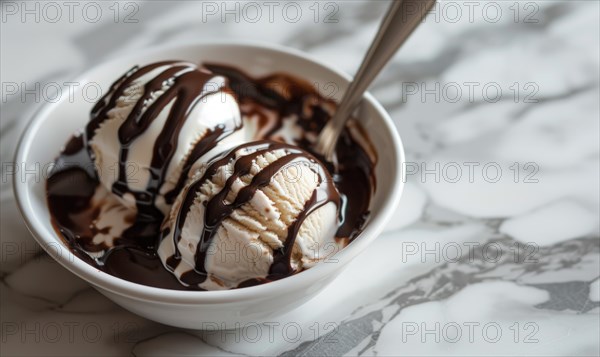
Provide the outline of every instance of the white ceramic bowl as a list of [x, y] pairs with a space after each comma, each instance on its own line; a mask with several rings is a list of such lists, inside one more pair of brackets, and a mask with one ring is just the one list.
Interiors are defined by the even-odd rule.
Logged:
[[[100, 271], [71, 254], [51, 225], [46, 199], [44, 176], [27, 175], [25, 181], [15, 174], [13, 183], [18, 204], [27, 226], [40, 245], [54, 258], [66, 268], [88, 282], [113, 301], [134, 313], [165, 324], [186, 328], [201, 329], [208, 323], [229, 328], [236, 324], [255, 323], [269, 320], [308, 301], [332, 281], [353, 258], [362, 251], [379, 235], [399, 201], [404, 181], [401, 168], [404, 157], [402, 145], [391, 120], [383, 107], [368, 93], [361, 108], [363, 124], [377, 150], [379, 159], [376, 168], [377, 188], [371, 203], [371, 215], [362, 233], [348, 246], [335, 255], [335, 262], [325, 262], [299, 274], [264, 285], [228, 291], [176, 291], [144, 286], [120, 279]], [[348, 76], [293, 49], [256, 44], [224, 43], [197, 44], [161, 48], [126, 55], [92, 69], [79, 78], [80, 88], [87, 83], [98, 83], [105, 91], [113, 81], [134, 65], [169, 59], [188, 60], [194, 62], [211, 61], [240, 67], [252, 75], [261, 75], [281, 70], [311, 81], [326, 95], [331, 94], [339, 100], [348, 83]], [[42, 169], [54, 160], [69, 137], [86, 123], [93, 103], [88, 97], [95, 97], [94, 89], [89, 89], [86, 98], [83, 91], [76, 90], [73, 99], [64, 94], [58, 102], [45, 105], [32, 120], [20, 141], [15, 161], [28, 167], [39, 163]]]

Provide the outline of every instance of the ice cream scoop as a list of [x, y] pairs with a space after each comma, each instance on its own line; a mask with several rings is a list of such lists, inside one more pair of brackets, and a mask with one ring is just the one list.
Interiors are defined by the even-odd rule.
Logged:
[[99, 182], [119, 197], [126, 207], [137, 207], [138, 221], [160, 221], [168, 212], [171, 205], [186, 182], [189, 171], [195, 162], [225, 139], [235, 141], [235, 137], [242, 125], [239, 108], [235, 98], [227, 85], [227, 80], [191, 63], [174, 61], [166, 61], [140, 67], [135, 67], [115, 82], [107, 93], [92, 110], [91, 119], [85, 129], [85, 139], [96, 168]]
[[326, 168], [315, 158], [307, 152], [297, 147], [271, 141], [260, 141], [239, 146], [213, 160], [197, 174], [196, 178], [187, 185], [175, 202], [163, 226], [163, 238], [157, 252], [166, 268], [174, 274], [182, 284], [209, 290], [234, 288], [282, 278], [303, 270], [326, 258], [340, 247], [335, 238], [339, 222], [340, 197]]

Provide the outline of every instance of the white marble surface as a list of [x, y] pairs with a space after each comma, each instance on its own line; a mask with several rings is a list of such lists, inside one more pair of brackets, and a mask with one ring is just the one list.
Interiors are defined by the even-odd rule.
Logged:
[[[262, 40], [300, 48], [353, 74], [385, 8], [386, 2], [348, 1], [336, 3], [295, 2], [258, 2], [263, 17], [254, 21], [256, 10], [234, 2], [133, 2], [57, 3], [63, 15], [55, 22], [56, 10], [40, 4], [38, 15], [21, 15], [35, 3], [2, 2], [1, 45], [2, 108], [0, 157], [2, 162], [0, 283], [1, 355], [307, 355], [598, 355], [600, 318], [599, 161], [599, 1], [537, 1], [443, 2], [378, 79], [372, 91], [391, 114], [404, 141], [408, 158], [408, 181], [402, 202], [386, 232], [327, 289], [307, 304], [265, 325], [248, 325], [232, 331], [185, 331], [150, 322], [118, 307], [42, 253], [22, 223], [11, 193], [9, 167], [17, 138], [31, 115], [47, 98], [22, 91], [38, 87], [49, 97], [54, 83], [63, 84], [88, 67], [119, 54], [159, 44], [208, 39]], [[134, 10], [135, 23], [125, 22], [125, 16]], [[96, 4], [102, 7], [102, 14], [94, 24]], [[223, 8], [234, 9], [222, 22]], [[74, 6], [70, 20], [68, 6]], [[121, 11], [115, 23], [116, 7]], [[297, 17], [296, 4], [303, 12]], [[463, 174], [456, 178], [457, 166]]]

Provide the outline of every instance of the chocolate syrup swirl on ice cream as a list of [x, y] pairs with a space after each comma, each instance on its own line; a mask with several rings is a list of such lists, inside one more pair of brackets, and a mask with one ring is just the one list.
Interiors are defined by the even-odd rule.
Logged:
[[[105, 272], [130, 281], [156, 287], [187, 290], [203, 290], [199, 285], [206, 277], [206, 254], [216, 230], [234, 211], [250, 201], [257, 191], [270, 183], [274, 175], [290, 164], [310, 165], [317, 174], [319, 183], [299, 214], [289, 226], [281, 247], [273, 250], [273, 259], [266, 277], [245, 280], [238, 287], [249, 286], [282, 278], [298, 272], [291, 265], [290, 260], [297, 233], [306, 217], [327, 203], [334, 203], [338, 212], [336, 240], [343, 246], [349, 242], [360, 232], [368, 213], [369, 202], [375, 186], [374, 171], [375, 158], [373, 153], [359, 144], [349, 129], [344, 132], [338, 144], [336, 163], [322, 162], [310, 151], [315, 138], [335, 109], [335, 102], [323, 97], [307, 82], [283, 73], [254, 79], [236, 68], [212, 64], [197, 65], [185, 62], [169, 61], [133, 68], [115, 82], [92, 110], [90, 120], [82, 133], [71, 138], [63, 150], [47, 183], [48, 202], [54, 225], [76, 255]], [[196, 250], [194, 270], [176, 278], [171, 272], [181, 263], [177, 247], [187, 215], [201, 186], [214, 175], [219, 167], [235, 159], [234, 169], [222, 190], [205, 202], [204, 224]], [[111, 187], [102, 184], [97, 168], [97, 158], [91, 144], [116, 107], [136, 85], [144, 88], [118, 127], [118, 163]], [[239, 105], [242, 116], [211, 126], [193, 142], [183, 157], [176, 155], [186, 120], [190, 120], [192, 111], [204, 105], [203, 99], [214, 94], [225, 94], [234, 97]], [[161, 115], [167, 116], [155, 139], [148, 167], [149, 176], [144, 189], [132, 188], [128, 176], [130, 150]], [[254, 160], [260, 155], [275, 149], [286, 153], [253, 176], [249, 184], [239, 190], [233, 202], [225, 202], [236, 180], [248, 173]], [[160, 240], [170, 233], [173, 237], [175, 251], [164, 267], [157, 253]], [[244, 130], [252, 132], [252, 141], [238, 143], [219, 153], [218, 145], [233, 134]], [[182, 201], [172, 233], [165, 225], [165, 207], [170, 208], [180, 194]], [[169, 167], [177, 163], [180, 168], [168, 187], [164, 188]], [[200, 177], [194, 177], [194, 164], [206, 160], [205, 170]], [[119, 198], [133, 196], [135, 207], [125, 208]], [[235, 153], [244, 148], [246, 155], [234, 159]], [[164, 200], [162, 208], [156, 203], [159, 196]]]
[[[274, 256], [265, 280], [275, 280], [292, 274], [294, 270], [291, 264], [291, 256], [299, 230], [306, 218], [321, 207], [331, 202], [336, 205], [336, 216], [339, 212], [340, 197], [331, 177], [317, 159], [305, 151], [291, 145], [269, 141], [259, 141], [237, 146], [226, 155], [210, 163], [202, 176], [188, 187], [173, 226], [173, 237], [174, 247], [178, 247], [182, 237], [185, 221], [201, 190], [214, 176], [219, 174], [219, 170], [234, 161], [233, 169], [220, 191], [201, 203], [204, 207], [204, 222], [196, 249], [194, 269], [181, 276], [181, 281], [187, 285], [200, 284], [207, 278], [208, 274], [205, 264], [207, 252], [213, 238], [225, 220], [230, 218], [234, 212], [252, 201], [258, 190], [270, 185], [277, 174], [287, 174], [286, 170], [295, 169], [302, 165], [312, 171], [295, 170], [291, 176], [311, 172], [318, 183], [298, 215], [289, 226], [281, 248], [274, 251]], [[283, 152], [282, 156], [267, 165], [252, 177], [248, 184], [239, 190], [231, 203], [226, 202], [240, 178], [251, 173], [257, 159], [264, 155], [278, 151]], [[181, 260], [179, 249], [175, 248], [174, 255], [167, 259], [167, 266], [174, 271]], [[289, 177], [288, 184], [293, 185], [296, 177]], [[268, 212], [272, 208], [263, 208]]]
[[[153, 64], [140, 68], [134, 67], [112, 85], [109, 91], [92, 109], [91, 118], [85, 130], [85, 139], [88, 144], [107, 118], [110, 111], [117, 105], [117, 101], [124, 96], [125, 91], [145, 75], [157, 72], [148, 82], [136, 84], [144, 87], [143, 96], [136, 101], [134, 107], [117, 130], [120, 147], [116, 180], [112, 185], [112, 192], [119, 196], [133, 195], [137, 206], [137, 215], [135, 224], [130, 228], [136, 235], [148, 235], [152, 238], [154, 228], [147, 234], [148, 226], [153, 227], [164, 218], [163, 212], [158, 209], [155, 204], [159, 189], [164, 182], [168, 165], [174, 156], [180, 132], [191, 109], [200, 102], [206, 95], [214, 93], [223, 86], [216, 87], [212, 85], [218, 82], [224, 83], [224, 78], [217, 77], [213, 74], [190, 63], [173, 61], [166, 61]], [[128, 156], [131, 145], [140, 135], [144, 134], [162, 112], [170, 105], [165, 123], [157, 137], [153, 147], [149, 169], [150, 177], [144, 190], [131, 189], [128, 182]], [[241, 121], [232, 123], [225, 122], [213, 129], [209, 135], [197, 141], [187, 158], [182, 172], [175, 187], [166, 194], [167, 201], [172, 200], [174, 196], [182, 187], [192, 163], [215, 146], [218, 141], [230, 134], [241, 126]], [[160, 91], [164, 91], [159, 95], [155, 94]], [[91, 152], [92, 159], [95, 153]]]

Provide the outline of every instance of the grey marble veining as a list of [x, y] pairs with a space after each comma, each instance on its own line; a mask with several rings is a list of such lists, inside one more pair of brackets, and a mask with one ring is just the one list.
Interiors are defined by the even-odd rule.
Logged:
[[[287, 18], [278, 10], [271, 22], [265, 12], [258, 22], [249, 21], [242, 2], [159, 1], [119, 3], [120, 14], [115, 22], [112, 2], [96, 2], [104, 14], [94, 23], [77, 11], [72, 22], [65, 13], [54, 23], [46, 16], [21, 18], [22, 2], [2, 1], [0, 156], [2, 163], [0, 245], [1, 355], [288, 355], [480, 355], [600, 355], [600, 270], [599, 183], [600, 6], [597, 1], [518, 1], [462, 2], [442, 1], [374, 84], [371, 91], [389, 111], [404, 142], [408, 161], [407, 182], [402, 201], [383, 235], [323, 292], [306, 304], [267, 325], [240, 326], [236, 331], [184, 331], [148, 321], [120, 308], [53, 261], [36, 245], [19, 217], [11, 191], [9, 169], [16, 143], [29, 118], [45, 101], [23, 91], [68, 81], [89, 67], [120, 54], [162, 44], [227, 39], [273, 42], [298, 48], [349, 73], [354, 73], [387, 5], [386, 1], [290, 2], [303, 9], [299, 18]], [[240, 10], [222, 21], [223, 10], [236, 8]], [[217, 12], [209, 15], [206, 4], [216, 5]], [[288, 3], [275, 2], [279, 10]]]

